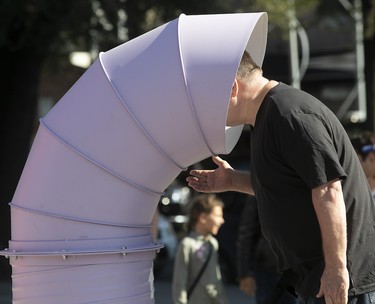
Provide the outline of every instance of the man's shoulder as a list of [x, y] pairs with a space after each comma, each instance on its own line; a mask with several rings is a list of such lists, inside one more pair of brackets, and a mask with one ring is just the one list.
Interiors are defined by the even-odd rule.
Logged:
[[272, 89], [270, 93], [266, 98], [268, 106], [268, 111], [274, 115], [279, 115], [282, 117], [287, 118], [291, 115], [298, 113], [303, 113], [310, 114], [319, 113], [319, 114], [327, 112], [327, 107], [317, 98], [309, 93], [299, 89], [295, 88], [283, 83], [279, 83], [276, 87]]
[[280, 98], [282, 98], [289, 97], [285, 100], [298, 99], [304, 96], [304, 100], [305, 98], [314, 100], [319, 101], [316, 97], [307, 92], [300, 89], [295, 88], [291, 86], [281, 82], [279, 82], [279, 84], [271, 89], [269, 94], [268, 95], [271, 99], [275, 99], [276, 100]]

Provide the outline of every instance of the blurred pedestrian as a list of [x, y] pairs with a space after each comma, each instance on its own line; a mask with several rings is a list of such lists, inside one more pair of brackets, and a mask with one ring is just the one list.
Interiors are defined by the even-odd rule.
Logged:
[[194, 199], [189, 210], [188, 235], [181, 240], [176, 253], [172, 284], [173, 303], [192, 304], [223, 304], [227, 303], [218, 262], [218, 242], [214, 237], [217, 233], [220, 227], [224, 223], [223, 214], [223, 202], [215, 195], [211, 194], [209, 195], [200, 195]]
[[368, 181], [374, 201], [375, 201], [375, 134], [370, 131], [363, 131], [356, 135], [351, 138], [352, 143], [355, 150], [357, 154]]
[[[281, 277], [281, 273], [277, 271], [277, 260], [268, 243], [262, 233], [259, 218], [257, 201], [254, 195], [247, 195], [246, 201], [242, 213], [239, 229], [237, 243], [237, 270], [240, 289], [249, 296], [255, 296], [256, 304], [267, 304], [269, 298]], [[284, 290], [277, 303], [280, 304], [296, 304], [298, 298]]]

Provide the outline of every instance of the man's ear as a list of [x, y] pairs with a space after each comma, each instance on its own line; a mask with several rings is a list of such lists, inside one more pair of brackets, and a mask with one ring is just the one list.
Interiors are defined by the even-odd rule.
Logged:
[[231, 97], [236, 97], [238, 95], [238, 91], [239, 87], [238, 81], [236, 78], [233, 84], [231, 93]]

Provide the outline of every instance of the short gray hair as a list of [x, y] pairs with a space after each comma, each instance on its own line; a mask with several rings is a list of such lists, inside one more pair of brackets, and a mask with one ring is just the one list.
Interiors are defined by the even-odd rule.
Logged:
[[237, 73], [237, 77], [241, 79], [248, 79], [252, 71], [256, 70], [260, 70], [261, 72], [261, 69], [255, 62], [247, 51], [245, 50], [241, 59], [239, 67]]

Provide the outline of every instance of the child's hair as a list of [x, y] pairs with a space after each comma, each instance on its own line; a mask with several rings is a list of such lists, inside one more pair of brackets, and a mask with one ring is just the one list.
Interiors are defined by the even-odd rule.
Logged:
[[204, 213], [208, 214], [211, 213], [214, 208], [214, 207], [219, 206], [223, 208], [224, 206], [223, 202], [222, 201], [219, 197], [214, 194], [204, 194], [197, 196], [192, 202], [189, 211], [189, 219], [187, 224], [187, 228], [188, 232], [192, 231], [194, 227], [198, 221], [200, 214]]
[[375, 134], [369, 131], [363, 131], [363, 132], [352, 137], [351, 140], [353, 146], [358, 155], [364, 160], [366, 159], [367, 155], [371, 152], [375, 152]]

